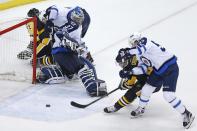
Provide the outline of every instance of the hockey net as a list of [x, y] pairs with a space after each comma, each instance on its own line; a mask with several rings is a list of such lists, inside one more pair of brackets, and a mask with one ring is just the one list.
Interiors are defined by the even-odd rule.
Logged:
[[[37, 19], [35, 18], [24, 18], [22, 19], [17, 19], [4, 22], [0, 22], [0, 80], [25, 81], [35, 83], [36, 77], [36, 50], [37, 24]], [[33, 54], [31, 59], [33, 60], [33, 65], [30, 64], [30, 60], [22, 60], [17, 58], [17, 54], [22, 51], [26, 49], [30, 41], [30, 37], [26, 27], [26, 25], [31, 22], [32, 22], [34, 26], [33, 27]]]

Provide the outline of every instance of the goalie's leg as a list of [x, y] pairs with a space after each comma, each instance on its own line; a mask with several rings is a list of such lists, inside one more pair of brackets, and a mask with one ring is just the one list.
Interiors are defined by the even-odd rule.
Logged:
[[37, 82], [40, 83], [49, 84], [53, 84], [64, 83], [65, 82], [65, 78], [63, 73], [62, 72], [62, 71], [59, 66], [55, 65], [52, 65], [48, 66], [44, 66], [40, 68], [40, 72], [38, 72], [37, 77]]
[[106, 85], [104, 81], [98, 81], [96, 76], [96, 72], [94, 68], [91, 66], [86, 65], [76, 54], [72, 52], [66, 52], [68, 53], [61, 52], [63, 53], [58, 53], [54, 55], [55, 60], [60, 66], [64, 73], [66, 72], [64, 71], [69, 71], [69, 73], [65, 75], [69, 76], [68, 75], [78, 74], [83, 84], [86, 89], [87, 93], [91, 96], [101, 96], [107, 94]]
[[84, 67], [79, 70], [78, 74], [81, 79], [83, 84], [85, 85], [83, 86], [87, 89], [86, 90], [90, 96], [102, 96], [107, 94], [107, 90], [105, 81], [101, 80], [97, 80], [96, 78], [96, 74], [93, 70], [93, 69], [88, 68], [87, 64], [86, 66], [85, 64]]

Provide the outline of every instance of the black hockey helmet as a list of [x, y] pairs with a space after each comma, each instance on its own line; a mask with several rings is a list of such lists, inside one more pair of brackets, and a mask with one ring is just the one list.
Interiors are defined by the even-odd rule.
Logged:
[[125, 69], [126, 68], [127, 69], [132, 68], [136, 66], [137, 66], [138, 63], [136, 55], [128, 55], [127, 52], [129, 49], [130, 48], [124, 48], [120, 49], [116, 58], [116, 62], [120, 65], [119, 66]]
[[29, 10], [27, 14], [28, 18], [29, 17], [39, 16], [39, 10], [35, 8], [33, 8]]

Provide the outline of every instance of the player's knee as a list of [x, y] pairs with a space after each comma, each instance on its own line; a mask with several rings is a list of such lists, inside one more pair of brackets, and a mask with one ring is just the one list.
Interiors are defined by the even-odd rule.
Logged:
[[145, 84], [141, 91], [141, 95], [143, 95], [145, 97], [149, 98], [152, 94], [156, 88], [157, 87], [154, 87], [148, 84]]
[[173, 92], [164, 91], [163, 94], [164, 99], [169, 103], [175, 99], [176, 99], [175, 93]]

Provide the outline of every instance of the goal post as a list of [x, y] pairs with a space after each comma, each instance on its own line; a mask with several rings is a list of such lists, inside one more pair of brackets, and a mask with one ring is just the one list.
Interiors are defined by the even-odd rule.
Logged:
[[[32, 83], [35, 84], [36, 82], [36, 61], [37, 33], [37, 18], [35, 17], [31, 17], [33, 18], [28, 18], [21, 20], [18, 23], [11, 25], [3, 23], [0, 23], [0, 60], [0, 68], [2, 68], [0, 72], [0, 79], [9, 80], [14, 80], [19, 81], [22, 79], [19, 77], [24, 77], [24, 79], [22, 80], [26, 81], [26, 78], [31, 78]], [[18, 52], [24, 50], [24, 47], [27, 46], [30, 40], [29, 34], [26, 31], [26, 25], [31, 22], [33, 23], [33, 51], [32, 58], [33, 64], [32, 66], [29, 62], [29, 65], [23, 65], [24, 63], [22, 62], [18, 62], [22, 60], [20, 60], [16, 58], [16, 51], [18, 54]], [[31, 73], [22, 73], [20, 72], [25, 71], [29, 72], [28, 70], [32, 70]], [[10, 62], [6, 62], [8, 61], [12, 61], [12, 63]], [[21, 29], [19, 31], [19, 28], [23, 28]], [[23, 39], [27, 40], [25, 41], [25, 43]], [[23, 76], [19, 76], [23, 74], [24, 76]], [[11, 23], [15, 23], [13, 22], [8, 22]], [[29, 69], [26, 70], [26, 67], [27, 68]], [[17, 52], [16, 49], [17, 50], [19, 51]], [[1, 28], [3, 27], [4, 29]], [[29, 75], [27, 76], [24, 75]], [[12, 78], [15, 77], [17, 78]]]

